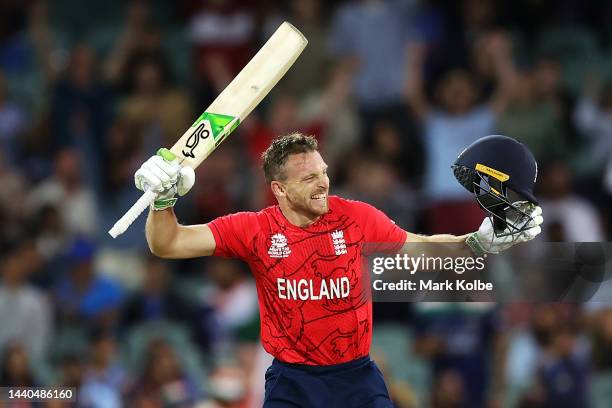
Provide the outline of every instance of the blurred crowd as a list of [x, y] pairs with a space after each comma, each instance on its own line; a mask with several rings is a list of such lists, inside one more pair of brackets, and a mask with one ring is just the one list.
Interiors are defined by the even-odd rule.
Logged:
[[[607, 241], [612, 235], [612, 3], [604, 0], [455, 0], [265, 0], [89, 1], [67, 0], [3, 0], [0, 5], [0, 380], [2, 386], [62, 385], [79, 387], [79, 404], [90, 407], [164, 407], [168, 406], [247, 407], [260, 405], [265, 367], [270, 361], [258, 344], [259, 323], [256, 290], [243, 264], [214, 258], [166, 262], [149, 255], [144, 235], [144, 215], [121, 237], [113, 241], [105, 232], [140, 195], [133, 185], [133, 172], [161, 146], [170, 147], [284, 20], [290, 21], [307, 36], [310, 44], [280, 84], [197, 171], [196, 187], [176, 205], [176, 213], [183, 224], [201, 223], [238, 210], [257, 210], [274, 203], [260, 168], [260, 155], [274, 136], [298, 130], [315, 135], [330, 167], [331, 193], [372, 203], [412, 233], [465, 233], [476, 229], [484, 216], [472, 197], [455, 181], [449, 168], [463, 148], [482, 136], [499, 132], [519, 139], [531, 148], [539, 163], [537, 193], [545, 213], [543, 240], [556, 242]], [[382, 367], [398, 407], [605, 407], [612, 399], [612, 310], [604, 301], [579, 304], [375, 304], [374, 356]]]

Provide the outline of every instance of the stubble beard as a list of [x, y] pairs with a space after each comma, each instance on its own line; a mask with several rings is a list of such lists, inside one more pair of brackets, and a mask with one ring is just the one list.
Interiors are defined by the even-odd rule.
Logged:
[[306, 197], [300, 197], [299, 200], [294, 200], [290, 198], [288, 201], [291, 206], [293, 210], [305, 216], [310, 219], [317, 218], [325, 214], [329, 211], [329, 204], [328, 199], [327, 192], [325, 192], [326, 196], [324, 204], [322, 207], [315, 207], [311, 202], [312, 200], [309, 195]]

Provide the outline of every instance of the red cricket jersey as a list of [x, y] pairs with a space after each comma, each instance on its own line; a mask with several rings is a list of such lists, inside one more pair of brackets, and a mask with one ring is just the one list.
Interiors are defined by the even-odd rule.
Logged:
[[392, 244], [397, 248], [406, 241], [406, 232], [397, 226], [385, 214], [368, 204], [329, 196], [329, 211], [310, 226], [303, 228], [291, 224], [276, 205], [257, 212], [242, 212], [218, 218], [208, 224], [216, 241], [215, 256], [238, 258], [248, 263], [255, 277], [259, 301], [261, 324], [261, 340], [266, 351], [281, 361], [313, 365], [332, 365], [350, 361], [368, 355], [371, 343], [372, 309], [368, 273], [362, 273], [362, 251], [365, 243], [377, 243]]

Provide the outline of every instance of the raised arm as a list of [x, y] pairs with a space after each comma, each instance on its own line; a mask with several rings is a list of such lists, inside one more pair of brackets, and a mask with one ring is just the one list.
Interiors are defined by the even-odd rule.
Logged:
[[483, 41], [485, 51], [488, 52], [492, 59], [498, 83], [490, 102], [491, 109], [497, 113], [503, 112], [507, 107], [514, 95], [515, 90], [517, 87], [517, 73], [512, 54], [512, 43], [510, 38], [504, 33], [495, 33], [486, 37]]
[[578, 101], [573, 115], [573, 119], [576, 126], [586, 137], [592, 138], [597, 136], [597, 130], [606, 126], [606, 122], [602, 117], [602, 112], [597, 102], [600, 96], [602, 85], [602, 81], [600, 77], [597, 73], [590, 73], [589, 78], [586, 82], [586, 85]]
[[151, 190], [157, 191], [158, 195], [148, 215], [146, 226], [146, 236], [149, 247], [152, 253], [160, 257], [173, 259], [206, 256], [212, 255], [216, 246], [215, 239], [207, 224], [188, 226], [184, 226], [179, 224], [173, 210], [177, 194], [181, 196], [186, 194], [191, 188], [195, 181], [195, 174], [192, 168], [180, 166], [174, 155], [168, 149], [160, 149], [157, 155], [151, 157], [143, 164], [135, 174], [135, 186], [142, 191]]
[[160, 211], [150, 210], [146, 225], [146, 238], [150, 249], [153, 254], [162, 258], [175, 259], [191, 258], [212, 255], [216, 247], [216, 243], [213, 235], [208, 225], [204, 224], [185, 226], [179, 224], [172, 208]]
[[408, 58], [408, 69], [407, 78], [405, 86], [405, 94], [408, 103], [416, 116], [422, 120], [426, 115], [430, 108], [425, 92], [424, 77], [423, 73], [426, 53], [426, 46], [423, 44], [411, 44], [408, 48], [407, 56]]
[[403, 252], [410, 254], [423, 254], [429, 257], [468, 257], [474, 255], [474, 252], [466, 242], [468, 235], [457, 236], [448, 234], [440, 234], [428, 236], [407, 232], [406, 244]]
[[486, 254], [495, 254], [504, 251], [517, 244], [534, 239], [541, 231], [543, 220], [541, 207], [524, 202], [521, 206], [531, 221], [528, 228], [524, 231], [516, 234], [506, 235], [510, 231], [509, 226], [499, 237], [495, 234], [493, 224], [490, 217], [486, 217], [477, 231], [469, 234], [457, 236], [446, 234], [427, 236], [408, 233], [403, 253], [422, 253], [428, 256], [466, 257], [473, 255], [480, 256]]

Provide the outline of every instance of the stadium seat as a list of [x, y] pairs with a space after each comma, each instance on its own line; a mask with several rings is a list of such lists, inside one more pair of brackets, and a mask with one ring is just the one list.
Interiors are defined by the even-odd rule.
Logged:
[[591, 393], [593, 408], [606, 408], [610, 406], [612, 399], [612, 372], [605, 372], [592, 375], [592, 381]]
[[601, 57], [596, 38], [592, 32], [586, 28], [578, 26], [564, 26], [560, 27], [550, 27], [543, 29], [537, 41], [536, 52], [540, 55], [550, 56], [558, 60], [563, 65], [563, 82], [572, 93], [577, 94], [584, 85], [584, 80], [587, 74], [598, 67], [601, 61]]
[[189, 38], [189, 33], [185, 27], [176, 27], [176, 26], [164, 30], [162, 38], [162, 45], [170, 60], [176, 83], [182, 85], [187, 84], [191, 73], [191, 67], [192, 63], [190, 54], [191, 46], [191, 42]]
[[598, 54], [598, 48], [596, 39], [592, 32], [585, 28], [576, 26], [558, 26], [556, 27], [550, 27], [543, 29], [537, 41], [537, 50], [539, 54], [550, 55], [558, 58], [563, 62], [570, 60], [589, 57]]
[[98, 25], [94, 26], [88, 33], [85, 39], [85, 42], [94, 49], [98, 58], [105, 58], [115, 44], [121, 33], [122, 26], [119, 24], [108, 23], [110, 24]]

